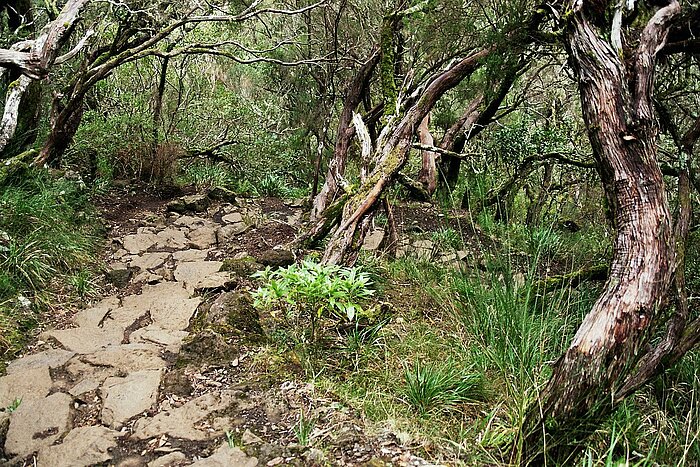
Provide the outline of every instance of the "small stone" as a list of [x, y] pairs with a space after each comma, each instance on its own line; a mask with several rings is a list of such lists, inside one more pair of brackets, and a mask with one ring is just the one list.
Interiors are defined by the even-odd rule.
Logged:
[[11, 415], [9, 428], [6, 436], [5, 449], [6, 453], [22, 457], [30, 454], [40, 449], [51, 445], [70, 429], [70, 413], [73, 400], [69, 395], [62, 393], [56, 393], [42, 399], [23, 401]]
[[282, 457], [275, 457], [275, 458], [269, 461], [268, 461], [266, 465], [269, 467], [273, 467], [281, 464], [284, 462], [284, 458]]
[[237, 284], [237, 281], [231, 279], [231, 273], [227, 272], [216, 272], [197, 282], [193, 289], [201, 294], [207, 292], [211, 292], [234, 289]]
[[228, 214], [222, 217], [222, 221], [228, 224], [232, 224], [243, 223], [244, 221], [242, 214], [239, 212], [233, 212], [235, 213]]
[[107, 280], [115, 286], [118, 287], [123, 287], [128, 284], [132, 274], [126, 265], [119, 263], [114, 263], [109, 268], [106, 273]]
[[163, 456], [156, 459], [148, 463], [148, 467], [171, 467], [183, 465], [186, 462], [187, 458], [182, 452], [177, 451]]
[[225, 443], [215, 451], [213, 455], [207, 458], [202, 459], [192, 464], [192, 467], [255, 467], [259, 464], [257, 458], [253, 457], [248, 457], [243, 451], [236, 447], [232, 448]]
[[363, 244], [362, 248], [369, 251], [374, 251], [378, 249], [383, 239], [384, 239], [385, 233], [383, 229], [379, 229], [374, 231], [367, 235]]
[[162, 370], [146, 370], [131, 373], [124, 378], [118, 377], [107, 378], [102, 387], [103, 408], [101, 415], [102, 423], [116, 429], [120, 428], [126, 421], [150, 408], [157, 402], [158, 388], [161, 380]]
[[217, 237], [216, 230], [211, 227], [201, 227], [191, 231], [189, 235], [188, 235], [191, 245], [199, 249], [207, 249], [212, 246], [217, 244]]
[[81, 467], [104, 463], [112, 459], [111, 451], [116, 447], [116, 439], [123, 436], [123, 434], [101, 426], [90, 426], [76, 428], [68, 433], [61, 444], [43, 448], [39, 451], [37, 466], [66, 466]]
[[177, 251], [173, 253], [173, 259], [178, 262], [190, 262], [203, 261], [207, 259], [208, 253], [212, 250], [192, 249]]
[[251, 256], [246, 256], [240, 259], [234, 258], [230, 258], [224, 260], [220, 269], [222, 271], [228, 271], [241, 278], [247, 278], [254, 273], [265, 268], [263, 265], [257, 262]]
[[246, 429], [243, 434], [241, 438], [241, 442], [245, 445], [249, 445], [262, 444], [264, 441], [259, 437], [254, 434], [248, 429]]
[[169, 253], [165, 252], [157, 252], [153, 253], [145, 253], [140, 256], [133, 257], [129, 264], [130, 267], [139, 269], [140, 271], [144, 271], [157, 268], [167, 261], [170, 255]]
[[167, 228], [157, 233], [157, 241], [154, 247], [158, 249], [181, 249], [185, 248], [189, 241], [183, 231], [173, 228]]
[[158, 241], [158, 237], [154, 234], [148, 233], [142, 234], [126, 235], [123, 240], [124, 248], [131, 254], [139, 254], [151, 248]]

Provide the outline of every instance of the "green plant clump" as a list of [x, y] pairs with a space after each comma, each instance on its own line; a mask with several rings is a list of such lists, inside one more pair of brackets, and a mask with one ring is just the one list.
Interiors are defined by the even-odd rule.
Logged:
[[345, 268], [333, 265], [324, 265], [305, 260], [300, 265], [296, 264], [275, 270], [268, 268], [253, 275], [264, 283], [253, 293], [254, 305], [261, 308], [269, 308], [278, 307], [285, 312], [286, 317], [308, 319], [311, 326], [311, 340], [314, 341], [317, 319], [327, 316], [342, 320], [351, 320], [366, 313], [360, 303], [372, 296], [375, 291], [370, 288], [371, 284], [369, 275], [355, 268]]

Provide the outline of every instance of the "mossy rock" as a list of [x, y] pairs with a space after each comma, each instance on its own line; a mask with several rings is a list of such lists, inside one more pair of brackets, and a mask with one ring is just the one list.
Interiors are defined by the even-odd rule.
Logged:
[[260, 322], [259, 316], [257, 311], [253, 306], [251, 297], [247, 292], [236, 291], [221, 294], [214, 302], [209, 309], [206, 319], [207, 322], [216, 327], [217, 331], [225, 335], [235, 335], [245, 342], [250, 343], [259, 343], [265, 341], [265, 334]]
[[237, 206], [236, 194], [232, 191], [228, 189], [221, 187], [217, 186], [212, 188], [208, 191], [207, 195], [210, 199], [223, 202], [232, 204]]
[[243, 257], [245, 258], [233, 259], [234, 258], [225, 259], [220, 269], [220, 272], [230, 272], [239, 277], [244, 278], [249, 277], [256, 272], [264, 269], [264, 266], [251, 257]]
[[237, 339], [222, 334], [210, 329], [206, 329], [191, 336], [183, 343], [178, 357], [177, 366], [182, 367], [191, 364], [195, 365], [208, 364], [224, 364], [235, 360], [240, 355], [240, 347]]
[[271, 249], [262, 252], [256, 255], [256, 260], [263, 265], [273, 268], [287, 267], [295, 263], [295, 259], [294, 255], [290, 250], [276, 249]]

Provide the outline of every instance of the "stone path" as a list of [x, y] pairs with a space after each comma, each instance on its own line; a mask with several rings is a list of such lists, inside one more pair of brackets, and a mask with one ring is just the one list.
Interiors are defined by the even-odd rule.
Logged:
[[[109, 275], [118, 285], [134, 287], [135, 293], [123, 296], [113, 295], [74, 315], [72, 328], [44, 332], [40, 337], [48, 349], [15, 360], [8, 365], [6, 376], [0, 378], [0, 408], [12, 407], [0, 413], [0, 434], [4, 431], [4, 459], [10, 466], [36, 462], [40, 466], [80, 466], [109, 462], [121, 440], [150, 440], [164, 436], [193, 441], [206, 441], [222, 437], [226, 430], [226, 417], [215, 418], [216, 423], [202, 423], [212, 415], [233, 403], [233, 393], [224, 391], [203, 395], [178, 407], [156, 410], [163, 374], [173, 364], [183, 342], [188, 337], [190, 322], [203, 300], [202, 294], [232, 286], [232, 273], [220, 271], [223, 262], [209, 259], [215, 257], [222, 243], [249, 228], [240, 209], [230, 204], [223, 204], [217, 212], [224, 215], [219, 223], [208, 218], [209, 198], [191, 197], [169, 206], [171, 213], [137, 229], [135, 233], [113, 240], [121, 247], [114, 253]], [[258, 461], [224, 442], [210, 456], [194, 459], [166, 445], [155, 458], [127, 459], [127, 465], [256, 466]], [[79, 414], [87, 409], [95, 413], [98, 425], [82, 426]], [[190, 211], [203, 211], [202, 218]]]
[[[12, 361], [0, 381], [0, 465], [77, 466], [99, 465], [164, 467], [186, 465], [200, 466], [361, 465], [373, 458], [373, 450], [359, 445], [360, 427], [332, 401], [316, 401], [319, 417], [341, 413], [343, 422], [333, 419], [334, 429], [317, 429], [316, 437], [326, 437], [349, 452], [329, 461], [321, 450], [282, 445], [292, 436], [295, 418], [312, 397], [313, 389], [293, 382], [277, 381], [265, 397], [238, 382], [235, 370], [245, 366], [246, 347], [237, 347], [235, 353], [220, 345], [221, 335], [207, 331], [193, 339], [193, 326], [204, 306], [210, 322], [226, 328], [225, 336], [238, 335], [251, 342], [264, 333], [257, 320], [245, 316], [251, 309], [246, 293], [232, 290], [262, 263], [272, 265], [288, 264], [295, 259], [289, 252], [270, 250], [252, 260], [240, 251], [232, 260], [230, 246], [254, 226], [260, 211], [236, 206], [226, 192], [217, 196], [190, 196], [171, 202], [165, 213], [144, 215], [135, 230], [114, 239], [108, 276], [117, 287], [114, 294], [75, 314], [68, 328], [43, 332], [37, 352]], [[397, 446], [392, 437], [375, 441], [376, 450], [400, 460], [396, 465], [427, 465]], [[217, 364], [183, 371], [182, 366], [202, 355]], [[298, 223], [301, 211], [297, 206], [273, 222]]]

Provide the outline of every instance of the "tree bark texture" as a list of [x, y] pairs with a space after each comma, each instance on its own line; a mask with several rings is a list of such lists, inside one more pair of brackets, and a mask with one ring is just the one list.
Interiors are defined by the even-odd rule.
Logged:
[[557, 361], [550, 380], [540, 395], [540, 401], [531, 408], [521, 433], [523, 459], [516, 459], [523, 463], [540, 463], [544, 454], [558, 462], [566, 462], [578, 448], [577, 444], [614, 408], [617, 394], [640, 360], [651, 335], [659, 326], [660, 312], [671, 284], [676, 260], [672, 223], [661, 171], [656, 160], [659, 127], [654, 110], [652, 94], [657, 52], [663, 47], [672, 20], [681, 10], [676, 0], [656, 12], [643, 30], [638, 47], [632, 53], [632, 60], [626, 64], [587, 17], [585, 2], [574, 5], [567, 31], [566, 41], [570, 60], [577, 74], [584, 118], [602, 181], [614, 215], [616, 234], [609, 278], [601, 295], [581, 324], [565, 354]]
[[372, 215], [382, 193], [405, 164], [411, 147], [411, 140], [418, 126], [445, 92], [455, 86], [478, 68], [484, 58], [491, 53], [491, 48], [481, 50], [470, 55], [440, 74], [430, 83], [416, 103], [408, 110], [400, 121], [384, 129], [373, 158], [375, 165], [358, 189], [350, 197], [344, 207], [340, 225], [329, 241], [322, 261], [326, 264], [354, 264], [360, 247], [364, 238], [364, 229]]
[[359, 70], [347, 89], [342, 112], [339, 119], [335, 146], [333, 156], [329, 164], [324, 184], [319, 193], [314, 199], [310, 217], [311, 222], [319, 221], [324, 210], [333, 203], [339, 194], [341, 181], [345, 171], [349, 149], [355, 134], [355, 128], [351, 125], [354, 112], [361, 102], [370, 77], [379, 60], [379, 52], [375, 49], [369, 58]]
[[[421, 157], [422, 159], [421, 170], [418, 177], [418, 182], [422, 184], [429, 196], [432, 196], [437, 187], [437, 177], [436, 152], [428, 150], [421, 150]], [[434, 146], [434, 139], [429, 129], [430, 113], [428, 113], [421, 122], [417, 129], [417, 133], [420, 144], [427, 146]]]

